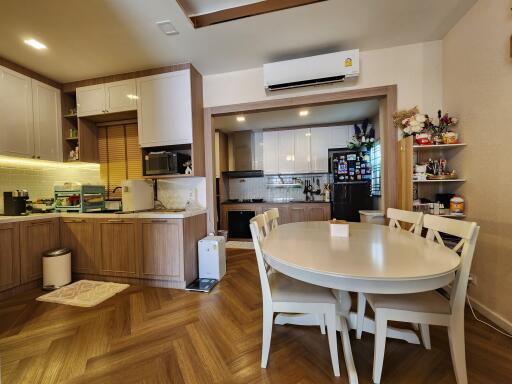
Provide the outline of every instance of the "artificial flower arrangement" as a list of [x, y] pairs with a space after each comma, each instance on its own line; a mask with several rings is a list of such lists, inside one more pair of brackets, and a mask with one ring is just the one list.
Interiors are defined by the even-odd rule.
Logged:
[[454, 144], [458, 142], [458, 135], [449, 129], [458, 123], [458, 119], [447, 114], [442, 114], [441, 110], [438, 111], [438, 121], [437, 126], [429, 116], [419, 113], [417, 106], [408, 110], [397, 111], [393, 116], [394, 126], [402, 131], [402, 137], [415, 136], [416, 142], [421, 145], [432, 144]]
[[438, 123], [436, 126], [433, 122], [429, 117], [426, 124], [426, 129], [431, 135], [431, 139], [434, 144], [454, 144], [458, 142], [458, 135], [449, 128], [454, 126], [458, 123], [458, 119], [451, 116], [447, 113], [443, 115], [441, 110], [438, 110]]
[[361, 127], [357, 124], [354, 125], [354, 130], [355, 134], [352, 138], [348, 144], [348, 149], [364, 149], [368, 150], [372, 148], [375, 143], [375, 131], [373, 127], [368, 129], [369, 122], [367, 118], [361, 125]]
[[420, 114], [418, 109], [415, 105], [415, 107], [408, 110], [398, 111], [393, 115], [393, 119], [395, 127], [401, 130], [404, 138], [405, 137], [418, 134], [424, 131], [426, 124], [428, 120], [428, 115]]

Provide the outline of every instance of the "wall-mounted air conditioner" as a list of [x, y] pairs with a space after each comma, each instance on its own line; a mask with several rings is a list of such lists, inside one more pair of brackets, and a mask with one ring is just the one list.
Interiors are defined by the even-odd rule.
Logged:
[[359, 49], [354, 50], [345, 51], [296, 59], [264, 64], [263, 68], [264, 72], [264, 83], [265, 89], [270, 91], [282, 89], [337, 82], [342, 81], [346, 78], [355, 77], [359, 75]]

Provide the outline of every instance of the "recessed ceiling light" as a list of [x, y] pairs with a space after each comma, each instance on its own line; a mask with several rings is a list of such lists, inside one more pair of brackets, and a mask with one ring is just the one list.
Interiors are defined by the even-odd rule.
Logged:
[[156, 24], [161, 31], [166, 35], [175, 35], [179, 34], [179, 33], [172, 23], [168, 20], [164, 20], [162, 21], [156, 22]]
[[39, 50], [44, 49], [48, 48], [47, 47], [46, 45], [34, 39], [27, 39], [23, 41], [25, 42], [24, 43], [34, 48]]
[[307, 110], [302, 110], [299, 112], [299, 116], [303, 116], [301, 117], [309, 115], [309, 111]]
[[244, 116], [237, 116], [236, 120], [239, 122], [244, 122], [246, 120]]

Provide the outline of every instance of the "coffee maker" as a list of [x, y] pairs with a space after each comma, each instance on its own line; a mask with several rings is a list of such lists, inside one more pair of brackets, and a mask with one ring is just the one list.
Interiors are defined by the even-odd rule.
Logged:
[[29, 196], [27, 190], [15, 190], [3, 193], [4, 207], [4, 215], [11, 216], [27, 215], [26, 205], [26, 202]]

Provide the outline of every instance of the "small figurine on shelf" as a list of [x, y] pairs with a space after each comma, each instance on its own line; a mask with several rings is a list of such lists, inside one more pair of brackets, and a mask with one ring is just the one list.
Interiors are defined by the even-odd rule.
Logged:
[[192, 173], [192, 161], [190, 160], [189, 160], [182, 165], [185, 167], [185, 174], [187, 175], [191, 175]]

